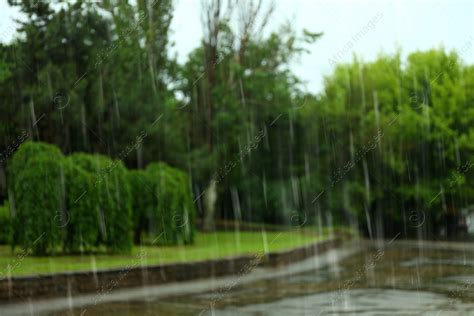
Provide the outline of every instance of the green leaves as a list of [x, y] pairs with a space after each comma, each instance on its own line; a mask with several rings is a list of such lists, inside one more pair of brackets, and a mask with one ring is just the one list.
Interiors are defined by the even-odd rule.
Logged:
[[99, 229], [100, 217], [98, 212], [99, 208], [95, 199], [96, 195], [94, 191], [93, 180], [92, 175], [74, 163], [74, 159], [67, 157], [65, 164], [65, 213], [59, 215], [57, 224], [62, 226], [67, 227], [64, 243], [64, 247], [67, 252], [77, 253], [78, 252], [92, 252], [99, 244]]
[[10, 206], [8, 202], [4, 202], [6, 203], [2, 205], [0, 205], [0, 244], [11, 244], [12, 232], [12, 222], [11, 224], [12, 219]]
[[[38, 255], [53, 254], [60, 251], [63, 243], [64, 230], [55, 220], [55, 216], [63, 211], [63, 193], [64, 161], [62, 157], [54, 157], [57, 153], [56, 148], [41, 143], [37, 148], [34, 143], [28, 142], [23, 144], [13, 158], [8, 174], [14, 175], [10, 184], [15, 204], [15, 215], [13, 219], [13, 245], [19, 245], [26, 249], [31, 249], [34, 254]], [[27, 153], [37, 152], [36, 156], [26, 156]]]
[[131, 214], [130, 195], [125, 168], [121, 162], [114, 162], [105, 157], [96, 157], [92, 155], [78, 154], [65, 158], [55, 146], [42, 143], [25, 142], [16, 152], [9, 166], [9, 180], [15, 204], [15, 215], [13, 219], [13, 244], [32, 249], [33, 253], [39, 255], [51, 254], [62, 251], [75, 252], [92, 251], [102, 244], [111, 252], [127, 252], [131, 250]]
[[179, 170], [171, 167], [163, 163], [152, 163], [146, 168], [147, 177], [151, 177], [151, 184], [156, 194], [156, 204], [150, 207], [151, 212], [148, 216], [154, 225], [150, 227], [154, 230], [154, 235], [163, 235], [158, 244], [188, 244], [192, 243], [194, 237], [195, 209], [190, 188], [190, 183], [186, 174]]
[[[93, 226], [98, 227], [100, 231], [99, 239], [107, 248], [111, 252], [130, 252], [132, 245], [132, 198], [126, 169], [121, 161], [113, 161], [105, 156], [80, 153], [75, 153], [69, 158], [73, 164], [80, 167], [83, 171], [81, 182], [91, 182], [90, 188], [83, 199], [90, 199], [91, 207], [88, 212], [94, 212], [79, 221], [85, 222], [93, 222], [92, 218], [96, 218], [99, 223]], [[83, 224], [76, 229], [86, 229]]]
[[[352, 207], [358, 212], [361, 222], [366, 222], [364, 207], [372, 217], [375, 213], [384, 214], [386, 229], [403, 226], [404, 210], [418, 209], [432, 212], [433, 224], [440, 224], [443, 214], [443, 203], [459, 208], [474, 202], [474, 197], [464, 189], [472, 186], [469, 175], [459, 174], [458, 168], [472, 159], [473, 154], [472, 147], [467, 140], [472, 134], [472, 100], [466, 99], [470, 84], [469, 67], [462, 66], [456, 53], [448, 53], [442, 50], [411, 53], [404, 64], [399, 53], [379, 56], [374, 62], [360, 62], [356, 57], [353, 63], [337, 66], [333, 74], [326, 79], [325, 90], [319, 102], [313, 102], [307, 107], [303, 117], [308, 141], [304, 147], [308, 151], [317, 150], [318, 155], [310, 160], [310, 169], [318, 170], [311, 175], [315, 178], [323, 179], [349, 161], [356, 161], [357, 153], [369, 140], [380, 132], [384, 135], [370, 151], [364, 151], [363, 159], [341, 178], [339, 186], [325, 199], [320, 199], [321, 207], [329, 206], [330, 212], [337, 213], [338, 209]], [[359, 188], [358, 193], [348, 190], [344, 195], [337, 194], [346, 186]], [[347, 200], [346, 207], [338, 201]], [[454, 178], [457, 185], [451, 187]]]
[[25, 142], [15, 154], [10, 163], [8, 171], [13, 203], [13, 216], [10, 221], [8, 206], [0, 208], [0, 222], [9, 226], [0, 233], [0, 242], [10, 240], [9, 224], [12, 220], [13, 239], [12, 243], [32, 252], [37, 255], [53, 254], [64, 251], [69, 253], [88, 252], [105, 249], [112, 253], [130, 252], [132, 245], [132, 230], [144, 231], [160, 237], [159, 244], [192, 244], [194, 232], [195, 212], [189, 180], [185, 173], [162, 163], [151, 164], [146, 170], [128, 171], [121, 161], [114, 161], [105, 156], [76, 153], [66, 157], [53, 145], [35, 142]]

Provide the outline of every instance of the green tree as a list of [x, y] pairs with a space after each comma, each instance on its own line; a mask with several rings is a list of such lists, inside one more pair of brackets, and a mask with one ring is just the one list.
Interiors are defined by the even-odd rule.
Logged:
[[154, 211], [149, 213], [150, 229], [154, 236], [162, 236], [158, 241], [159, 244], [188, 244], [193, 242], [195, 227], [195, 208], [190, 190], [190, 183], [188, 177], [180, 170], [171, 167], [163, 163], [153, 163], [148, 165], [146, 171], [152, 179], [154, 191], [156, 195], [157, 201]]
[[87, 191], [85, 198], [91, 200], [92, 205], [98, 207], [100, 235], [100, 239], [106, 246], [109, 251], [114, 252], [127, 252], [131, 250], [132, 244], [132, 212], [131, 210], [132, 200], [129, 183], [127, 176], [127, 171], [121, 161], [113, 160], [101, 155], [94, 155], [82, 153], [74, 153], [70, 157], [73, 164], [84, 170], [92, 180], [92, 187], [91, 191]]
[[67, 157], [65, 167], [65, 211], [56, 217], [57, 223], [62, 227], [66, 227], [66, 234], [64, 244], [65, 250], [69, 252], [90, 252], [96, 249], [99, 244], [99, 233], [100, 227], [99, 206], [95, 198], [93, 182], [93, 178], [91, 174], [85, 171], [80, 167], [75, 165], [74, 159]]
[[12, 221], [13, 225], [13, 238], [12, 242], [14, 247], [18, 245], [26, 249], [31, 249], [34, 254], [41, 255], [50, 254], [60, 251], [63, 243], [64, 229], [56, 223], [55, 218], [63, 209], [64, 169], [64, 160], [59, 150], [55, 146], [39, 143], [26, 142], [19, 149], [12, 158], [11, 164], [8, 171], [10, 176], [9, 182], [13, 211]]

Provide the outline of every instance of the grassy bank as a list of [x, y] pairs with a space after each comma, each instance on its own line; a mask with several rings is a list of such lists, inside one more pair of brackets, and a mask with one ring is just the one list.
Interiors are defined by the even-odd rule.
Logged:
[[9, 274], [13, 276], [43, 274], [71, 271], [82, 271], [98, 269], [114, 268], [177, 262], [188, 262], [261, 252], [285, 250], [308, 244], [320, 240], [327, 239], [328, 234], [318, 235], [305, 231], [296, 230], [292, 231], [272, 232], [263, 233], [259, 232], [231, 232], [197, 233], [194, 245], [162, 247], [151, 246], [135, 247], [130, 255], [85, 254], [79, 255], [44, 257], [36, 257], [26, 254], [23, 249], [18, 249], [13, 253], [9, 246], [0, 246], [0, 278], [6, 278]]

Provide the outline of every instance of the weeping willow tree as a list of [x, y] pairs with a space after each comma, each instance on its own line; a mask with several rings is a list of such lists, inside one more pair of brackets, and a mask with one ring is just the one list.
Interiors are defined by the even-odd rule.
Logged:
[[150, 232], [151, 228], [155, 226], [155, 222], [158, 220], [157, 207], [158, 202], [156, 185], [154, 180], [150, 173], [144, 170], [129, 170], [128, 175], [132, 196], [132, 221], [134, 229], [134, 240], [135, 244], [140, 244], [142, 241], [142, 234], [145, 232]]
[[134, 220], [135, 228], [136, 240], [140, 240], [142, 230], [152, 236], [156, 244], [168, 245], [192, 243], [194, 238], [195, 209], [192, 197], [189, 179], [185, 173], [164, 163], [152, 163], [144, 170], [134, 170], [130, 172], [130, 179], [133, 189]]
[[[93, 251], [102, 241], [111, 252], [121, 252], [130, 250], [131, 244], [129, 240], [129, 199], [127, 183], [123, 177], [125, 170], [121, 164], [112, 173], [112, 180], [104, 171], [111, 166], [115, 169], [116, 165], [106, 158], [80, 154], [74, 155], [66, 159], [55, 146], [37, 142], [28, 142], [22, 145], [11, 161], [9, 168], [10, 193], [13, 198], [13, 244], [32, 248], [35, 254], [47, 254], [62, 250], [69, 252]], [[94, 178], [95, 174], [86, 170], [96, 170], [100, 173]]]
[[[85, 199], [90, 199], [92, 207], [95, 207], [99, 221], [99, 241], [104, 244], [110, 252], [127, 252], [131, 250], [132, 244], [132, 227], [131, 194], [129, 184], [127, 177], [127, 171], [121, 161], [114, 161], [102, 155], [93, 155], [82, 153], [76, 153], [70, 156], [70, 158], [73, 164], [84, 170], [92, 180], [91, 190], [86, 190], [82, 193]], [[91, 218], [87, 221], [93, 221]]]
[[10, 244], [11, 242], [12, 225], [11, 224], [11, 212], [10, 207], [8, 202], [4, 203], [6, 204], [0, 205], [0, 244]]
[[96, 249], [99, 244], [99, 229], [100, 217], [95, 204], [97, 195], [94, 194], [93, 179], [91, 174], [75, 164], [73, 158], [67, 157], [65, 165], [65, 202], [64, 200], [65, 209], [64, 213], [57, 215], [57, 224], [66, 227], [66, 234], [64, 242], [65, 251], [74, 253], [81, 252], [90, 252]]
[[12, 219], [13, 229], [12, 247], [19, 246], [25, 249], [30, 249], [34, 254], [39, 255], [51, 254], [60, 251], [63, 244], [64, 229], [53, 220], [63, 208], [64, 158], [57, 147], [42, 143], [25, 142], [18, 150], [12, 158], [8, 169], [10, 193], [13, 203], [13, 215]]
[[163, 233], [163, 244], [191, 243], [193, 241], [194, 233], [195, 208], [192, 199], [192, 195], [189, 188], [189, 181], [186, 175], [181, 171], [171, 167], [163, 163], [154, 163], [147, 166], [147, 171], [150, 172], [155, 179], [157, 189], [158, 201], [158, 210], [162, 221], [158, 224], [159, 233]]
[[[25, 142], [11, 160], [8, 171], [13, 214], [12, 219], [13, 237], [11, 241], [13, 245], [32, 250], [34, 254], [43, 255], [59, 252], [79, 253], [101, 250], [104, 246], [110, 253], [121, 253], [130, 251], [132, 246], [132, 232], [135, 228], [135, 236], [138, 244], [143, 232], [159, 237], [155, 243], [168, 245], [175, 244], [188, 244], [193, 242], [194, 232], [195, 210], [190, 189], [190, 182], [186, 174], [163, 163], [150, 164], [146, 170], [127, 171], [122, 162], [112, 160], [104, 156], [76, 153], [65, 158], [56, 146], [35, 142]], [[5, 229], [2, 239], [9, 240], [9, 229]], [[7, 218], [4, 223], [11, 222]]]

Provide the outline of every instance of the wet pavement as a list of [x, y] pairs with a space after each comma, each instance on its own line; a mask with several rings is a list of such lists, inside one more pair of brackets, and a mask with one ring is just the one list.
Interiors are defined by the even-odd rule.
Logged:
[[[368, 243], [357, 245], [352, 244], [290, 266], [276, 269], [258, 268], [246, 275], [168, 285], [168, 292], [165, 286], [119, 291], [98, 302], [91, 301], [91, 297], [70, 297], [66, 300], [52, 300], [30, 304], [30, 311], [35, 315], [129, 316], [142, 315], [246, 315], [250, 316], [273, 315], [468, 315], [474, 315], [474, 248], [468, 244], [463, 248], [432, 244], [419, 248], [416, 242], [396, 242], [384, 249]], [[5, 309], [6, 314], [18, 315], [18, 309]]]

